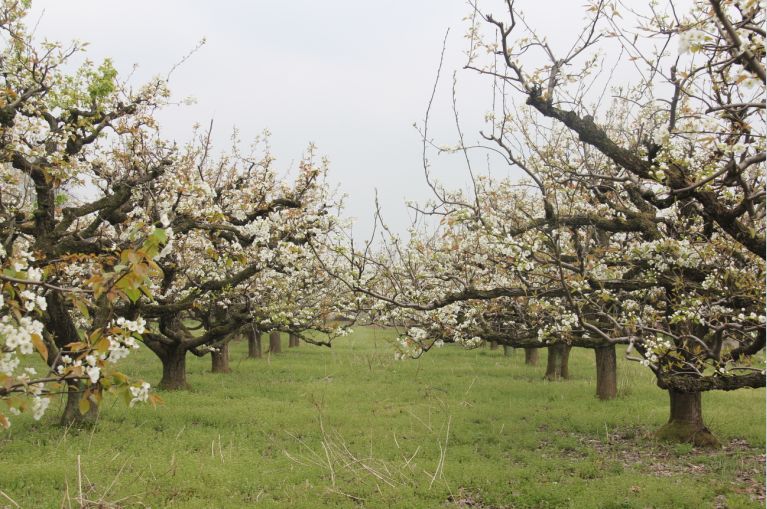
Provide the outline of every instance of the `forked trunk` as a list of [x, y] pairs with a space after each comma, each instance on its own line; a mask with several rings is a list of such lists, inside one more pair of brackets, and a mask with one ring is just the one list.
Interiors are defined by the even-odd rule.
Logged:
[[547, 347], [548, 353], [546, 373], [544, 377], [545, 379], [553, 381], [569, 378], [569, 370], [568, 366], [570, 347], [562, 343], [558, 343]]
[[88, 398], [88, 407], [85, 413], [81, 412], [80, 405], [84, 388], [82, 383], [76, 381], [69, 384], [66, 399], [66, 403], [60, 421], [60, 426], [75, 426], [92, 424], [97, 420], [99, 410], [97, 401], [92, 398]]
[[254, 330], [248, 331], [248, 358], [261, 358], [262, 356], [261, 336], [261, 332]]
[[595, 354], [597, 375], [596, 377], [597, 385], [596, 389], [597, 397], [602, 400], [607, 400], [614, 399], [617, 395], [617, 377], [616, 352], [615, 345], [594, 349]]
[[510, 357], [511, 356], [513, 352], [513, 348], [509, 346], [505, 345], [503, 347], [504, 352], [504, 356]]
[[159, 384], [159, 388], [166, 390], [175, 390], [188, 389], [188, 385], [186, 379], [185, 361], [186, 357], [186, 349], [179, 347], [167, 350], [165, 354], [160, 356], [163, 367], [163, 373], [162, 378]]
[[228, 373], [231, 371], [229, 365], [229, 342], [227, 342], [218, 346], [216, 351], [211, 351], [212, 367], [212, 373]]
[[701, 392], [684, 393], [668, 390], [670, 401], [670, 417], [668, 422], [656, 432], [656, 436], [663, 440], [691, 443], [697, 446], [706, 447], [720, 447], [720, 443], [716, 438], [705, 426], [703, 422]]
[[269, 340], [269, 352], [273, 354], [281, 353], [281, 336], [280, 332], [275, 331], [270, 333]]
[[537, 348], [524, 348], [525, 356], [525, 364], [533, 366], [537, 365], [538, 360], [539, 356], [539, 352]]

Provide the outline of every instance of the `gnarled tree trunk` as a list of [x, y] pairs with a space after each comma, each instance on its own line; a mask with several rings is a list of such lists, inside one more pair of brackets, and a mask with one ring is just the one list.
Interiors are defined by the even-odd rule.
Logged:
[[569, 357], [570, 347], [562, 343], [557, 343], [547, 347], [548, 352], [547, 367], [544, 378], [553, 381], [569, 378]]
[[217, 346], [217, 351], [211, 351], [212, 367], [212, 373], [227, 373], [231, 372], [229, 365], [229, 341], [226, 342]]
[[539, 352], [537, 348], [524, 348], [525, 356], [525, 364], [533, 366], [537, 365], [538, 360], [539, 356]]
[[670, 401], [670, 417], [668, 422], [656, 432], [657, 438], [677, 442], [685, 442], [704, 447], [719, 447], [720, 443], [716, 438], [705, 426], [703, 422], [701, 392], [684, 393], [668, 390]]
[[261, 358], [262, 356], [261, 336], [261, 332], [256, 330], [249, 330], [248, 333], [248, 358]]
[[281, 334], [277, 331], [272, 331], [269, 336], [269, 352], [274, 354], [277, 353], [281, 353]]
[[159, 384], [159, 388], [166, 390], [173, 390], [188, 389], [188, 384], [186, 380], [185, 360], [187, 351], [184, 347], [177, 346], [177, 347], [166, 349], [164, 353], [160, 355], [163, 367], [163, 371], [162, 378]]
[[[62, 356], [67, 354], [75, 357], [76, 353], [69, 350], [68, 345], [78, 340], [77, 330], [68, 311], [65, 301], [59, 292], [53, 291], [46, 296], [47, 309], [46, 318], [46, 326], [52, 331], [56, 346]], [[65, 426], [93, 423], [98, 415], [98, 402], [94, 399], [89, 399], [89, 410], [84, 413], [80, 412], [80, 401], [83, 394], [84, 386], [83, 382], [71, 382], [67, 387], [66, 403], [60, 419], [60, 425]], [[47, 359], [52, 369], [56, 369], [53, 359]]]
[[597, 383], [596, 392], [598, 398], [604, 400], [614, 399], [617, 395], [617, 375], [616, 352], [615, 345], [611, 345], [604, 347], [594, 349], [596, 362], [596, 370], [597, 374], [596, 379]]

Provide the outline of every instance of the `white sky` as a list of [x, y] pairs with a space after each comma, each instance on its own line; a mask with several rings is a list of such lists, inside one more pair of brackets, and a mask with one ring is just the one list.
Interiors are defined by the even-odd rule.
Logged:
[[[365, 235], [371, 227], [374, 192], [377, 188], [386, 219], [396, 231], [403, 232], [410, 222], [405, 199], [422, 201], [430, 196], [421, 167], [421, 141], [412, 123], [422, 121], [433, 84], [446, 28], [452, 29], [447, 43], [446, 62], [430, 128], [439, 144], [454, 144], [456, 137], [450, 99], [453, 70], [463, 67], [468, 6], [463, 0], [382, 1], [344, 0], [239, 1], [165, 0], [33, 0], [33, 18], [40, 17], [37, 36], [64, 42], [74, 39], [90, 42], [88, 57], [96, 61], [110, 56], [123, 76], [139, 64], [133, 80], [137, 85], [156, 74], [164, 75], [205, 36], [208, 42], [173, 74], [170, 85], [175, 98], [195, 97], [197, 104], [170, 108], [160, 116], [166, 135], [182, 142], [189, 138], [193, 122], [205, 125], [214, 118], [214, 137], [220, 149], [226, 146], [232, 129], [236, 125], [245, 143], [267, 127], [273, 134], [271, 142], [281, 170], [287, 171], [311, 141], [331, 160], [331, 178], [348, 196], [346, 214], [357, 219], [356, 234]], [[583, 17], [582, 2], [562, 1], [529, 1], [522, 4], [531, 22], [543, 26], [555, 46], [558, 40], [570, 42]], [[467, 141], [477, 140], [484, 113], [490, 109], [490, 81], [469, 71], [458, 71], [459, 106]], [[442, 156], [431, 161], [435, 176], [451, 187], [467, 187], [468, 174], [460, 156]], [[494, 175], [506, 175], [511, 171], [495, 158], [491, 170]], [[498, 12], [503, 2], [485, 2]], [[483, 156], [479, 167], [488, 167]]]

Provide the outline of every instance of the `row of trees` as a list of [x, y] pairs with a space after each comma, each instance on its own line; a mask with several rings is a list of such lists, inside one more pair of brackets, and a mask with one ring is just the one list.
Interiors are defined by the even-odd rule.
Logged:
[[[104, 392], [121, 393], [130, 404], [152, 400], [147, 382], [128, 378], [118, 370], [119, 362], [142, 342], [162, 361], [163, 374], [160, 386], [171, 390], [186, 387], [185, 360], [187, 353], [202, 355], [223, 346], [232, 335], [248, 330], [289, 332], [313, 344], [319, 341], [302, 333], [310, 328], [326, 332], [325, 345], [340, 331], [328, 327], [326, 318], [348, 306], [336, 283], [320, 268], [309, 240], [332, 235], [340, 226], [336, 210], [340, 205], [325, 183], [328, 164], [309, 147], [292, 180], [278, 178], [266, 133], [245, 152], [237, 139], [227, 152], [214, 149], [209, 131], [196, 130], [190, 143], [182, 146], [162, 139], [155, 116], [170, 98], [166, 82], [159, 78], [138, 89], [120, 81], [109, 60], [97, 65], [86, 59], [71, 73], [84, 46], [35, 42], [24, 24], [28, 1], [6, 0], [0, 4], [0, 30], [4, 44], [0, 59], [0, 212], [1, 272], [0, 397], [8, 406], [0, 411], [0, 425], [10, 426], [9, 416], [28, 410], [40, 419], [54, 394], [69, 394], [62, 421], [67, 423], [93, 417]], [[21, 358], [36, 353], [48, 364], [44, 373]]]
[[[310, 146], [292, 181], [278, 177], [266, 134], [245, 151], [237, 139], [224, 153], [213, 146], [210, 131], [196, 130], [190, 142], [181, 146], [161, 138], [154, 113], [168, 101], [167, 83], [159, 78], [137, 90], [120, 81], [109, 60], [97, 65], [86, 60], [75, 72], [65, 72], [83, 47], [34, 42], [23, 24], [28, 2], [4, 0], [0, 7], [0, 29], [5, 47], [0, 55], [0, 235], [1, 249], [0, 395], [9, 410], [0, 412], [0, 423], [9, 426], [8, 415], [30, 410], [39, 419], [54, 393], [68, 393], [64, 423], [94, 416], [104, 391], [121, 393], [130, 404], [151, 400], [148, 384], [119, 373], [119, 362], [142, 342], [162, 361], [161, 388], [185, 389], [185, 356], [213, 353], [214, 368], [226, 370], [226, 342], [238, 334], [248, 335], [251, 354], [260, 353], [260, 333], [284, 331], [309, 343], [326, 344], [345, 330], [330, 326], [332, 319], [365, 309], [373, 321], [407, 325], [399, 344], [401, 356], [418, 356], [447, 341], [473, 347], [489, 340], [506, 347], [549, 348], [548, 378], [565, 377], [570, 347], [593, 348], [597, 366], [597, 394], [605, 400], [615, 396], [615, 345], [625, 344], [628, 357], [648, 366], [670, 398], [670, 420], [661, 433], [678, 439], [715, 443], [702, 420], [701, 392], [765, 386], [764, 370], [751, 359], [765, 344], [765, 218], [764, 47], [763, 14], [757, 2], [697, 1], [684, 16], [672, 2], [633, 13], [641, 27], [623, 26], [619, 3], [607, 0], [589, 4], [583, 33], [563, 54], [557, 54], [509, 0], [502, 14], [486, 14], [475, 4], [470, 29], [467, 68], [488, 78], [495, 98], [481, 146], [468, 146], [459, 127], [459, 143], [435, 150], [465, 154], [473, 187], [469, 192], [447, 190], [433, 180], [428, 156], [436, 146], [423, 125], [424, 172], [436, 199], [416, 209], [421, 216], [439, 219], [439, 227], [417, 230], [404, 241], [384, 230], [382, 248], [370, 242], [360, 248], [343, 235], [339, 201], [326, 185], [327, 164]], [[526, 175], [523, 180], [485, 178], [472, 169], [472, 151], [483, 150]], [[610, 57], [635, 66], [637, 80], [617, 86], [600, 72]], [[48, 364], [44, 374], [31, 369], [20, 358], [35, 352]], [[322, 342], [304, 330], [324, 332]]]
[[[424, 125], [424, 171], [436, 198], [418, 209], [423, 215], [440, 219], [437, 230], [425, 229], [406, 242], [388, 234], [386, 247], [378, 252], [337, 250], [357, 277], [345, 280], [349, 287], [369, 298], [368, 304], [383, 321], [408, 325], [400, 340], [403, 355], [417, 356], [447, 341], [473, 347], [486, 340], [513, 347], [549, 347], [550, 371], [556, 377], [571, 346], [595, 349], [599, 396], [614, 397], [615, 345], [625, 344], [628, 358], [647, 366], [670, 397], [670, 419], [659, 435], [704, 444], [717, 443], [702, 421], [702, 392], [765, 386], [764, 367], [751, 357], [765, 346], [765, 131], [764, 11], [756, 1], [698, 0], [684, 13], [671, 1], [631, 12], [642, 26], [625, 26], [621, 13], [631, 8], [610, 0], [589, 2], [584, 30], [570, 48], [558, 55], [543, 35], [531, 26], [512, 0], [508, 0], [501, 14], [485, 14], [476, 3], [470, 31], [467, 68], [488, 78], [495, 96], [482, 146], [468, 146], [459, 128], [459, 144], [436, 150], [464, 153], [474, 188], [469, 193], [447, 190], [432, 180], [427, 149], [436, 146]], [[523, 180], [493, 179], [473, 172], [470, 153], [479, 149], [495, 155], [526, 175]], [[620, 66], [633, 65], [636, 81], [615, 85]], [[618, 61], [606, 81], [602, 72], [611, 55]]]

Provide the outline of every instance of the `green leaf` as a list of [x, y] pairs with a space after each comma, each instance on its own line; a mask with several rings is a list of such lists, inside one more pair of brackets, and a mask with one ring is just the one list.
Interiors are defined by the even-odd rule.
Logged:
[[167, 242], [168, 238], [167, 231], [164, 229], [160, 228], [156, 228], [150, 235], [151, 238], [153, 238], [159, 242], [159, 243], [164, 244]]
[[140, 298], [142, 294], [140, 290], [135, 288], [125, 288], [123, 290], [130, 300], [134, 303]]

